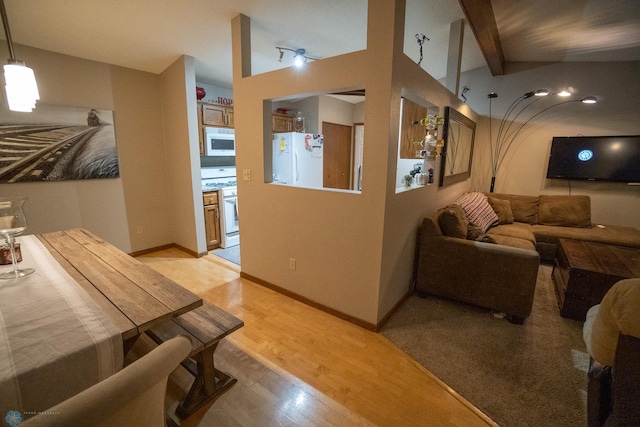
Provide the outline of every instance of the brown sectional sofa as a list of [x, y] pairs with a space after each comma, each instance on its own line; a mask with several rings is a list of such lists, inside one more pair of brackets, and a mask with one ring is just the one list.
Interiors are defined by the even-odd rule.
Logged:
[[536, 249], [540, 254], [542, 261], [551, 262], [555, 259], [558, 239], [564, 238], [581, 240], [627, 247], [640, 248], [640, 230], [632, 227], [596, 224], [591, 224], [591, 212], [590, 197], [583, 195], [568, 196], [564, 195], [551, 195], [529, 196], [492, 193], [486, 193], [489, 199], [508, 200], [514, 216], [514, 224], [501, 224], [488, 230], [488, 235], [499, 234], [520, 237], [519, 233], [514, 236], [509, 228], [504, 228], [505, 225], [515, 225], [528, 230], [533, 234]]
[[554, 259], [559, 238], [570, 238], [640, 248], [640, 230], [630, 227], [608, 225], [600, 226], [591, 224], [590, 197], [586, 196], [543, 195], [537, 196], [485, 193], [487, 200], [499, 218], [499, 224], [491, 227], [484, 233], [472, 233], [464, 212], [460, 207], [450, 205], [424, 218], [420, 232], [416, 289], [421, 296], [436, 295], [472, 304], [506, 314], [508, 319], [514, 323], [522, 323], [531, 311], [540, 259], [551, 263]]

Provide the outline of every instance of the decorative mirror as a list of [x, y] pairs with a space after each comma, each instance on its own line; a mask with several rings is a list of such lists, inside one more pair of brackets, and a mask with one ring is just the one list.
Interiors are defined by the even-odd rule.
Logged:
[[470, 177], [476, 123], [448, 105], [445, 109], [443, 132], [444, 147], [441, 154], [441, 169], [439, 185], [442, 186], [451, 184], [465, 180]]

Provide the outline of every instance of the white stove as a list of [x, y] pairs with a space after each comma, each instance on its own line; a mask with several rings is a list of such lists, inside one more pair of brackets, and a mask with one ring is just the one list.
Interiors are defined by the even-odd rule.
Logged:
[[201, 183], [203, 191], [214, 191], [229, 187], [236, 187], [237, 183], [236, 178], [236, 167], [207, 167], [205, 168], [201, 168]]
[[215, 167], [211, 168], [201, 168], [202, 175], [201, 179], [202, 191], [219, 191], [220, 215], [221, 247], [224, 248], [239, 245], [239, 228], [238, 213], [237, 192], [236, 167]]
[[227, 188], [235, 188], [237, 184], [236, 180], [220, 181], [213, 179], [206, 179], [208, 180], [202, 179], [202, 191], [214, 191]]

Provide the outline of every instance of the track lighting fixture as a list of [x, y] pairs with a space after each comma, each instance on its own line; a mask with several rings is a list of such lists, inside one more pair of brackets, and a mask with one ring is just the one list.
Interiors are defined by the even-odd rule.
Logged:
[[285, 47], [280, 47], [278, 46], [275, 48], [279, 50], [279, 62], [283, 62], [282, 61], [284, 55], [284, 51], [290, 51], [294, 53], [293, 58], [295, 66], [300, 67], [304, 64], [309, 60], [317, 60], [321, 58], [312, 57], [307, 55], [305, 49], [300, 48], [296, 49], [289, 48]]

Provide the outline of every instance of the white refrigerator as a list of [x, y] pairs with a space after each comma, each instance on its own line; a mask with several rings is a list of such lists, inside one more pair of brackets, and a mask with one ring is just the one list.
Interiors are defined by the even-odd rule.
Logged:
[[290, 132], [273, 134], [272, 147], [272, 163], [273, 183], [296, 186], [321, 188], [323, 184], [323, 139], [322, 135], [303, 133]]

